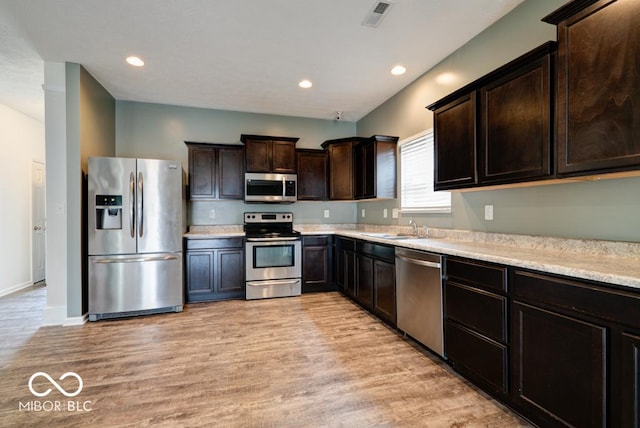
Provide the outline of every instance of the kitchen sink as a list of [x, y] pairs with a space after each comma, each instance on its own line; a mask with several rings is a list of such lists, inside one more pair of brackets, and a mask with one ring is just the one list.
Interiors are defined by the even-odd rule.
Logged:
[[417, 236], [409, 234], [401, 234], [403, 233], [398, 234], [376, 233], [363, 233], [364, 236], [374, 237], [377, 238], [393, 240], [414, 239], [426, 239], [425, 237]]

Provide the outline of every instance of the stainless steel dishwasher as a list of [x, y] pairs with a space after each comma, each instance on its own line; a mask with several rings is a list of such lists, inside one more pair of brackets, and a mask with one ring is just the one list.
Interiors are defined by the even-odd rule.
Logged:
[[395, 251], [396, 265], [397, 305], [397, 324], [398, 328], [444, 358], [443, 331], [443, 311], [442, 292], [441, 255], [406, 249], [397, 247]]

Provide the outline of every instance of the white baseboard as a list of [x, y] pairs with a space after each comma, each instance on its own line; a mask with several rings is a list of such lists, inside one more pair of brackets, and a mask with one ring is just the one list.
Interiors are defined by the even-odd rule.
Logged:
[[75, 326], [82, 325], [88, 321], [88, 312], [83, 315], [78, 317], [67, 317], [65, 322], [61, 325], [66, 326]]
[[23, 283], [12, 286], [7, 289], [5, 289], [0, 291], [0, 297], [2, 297], [13, 293], [17, 291], [21, 290], [30, 286], [33, 285], [31, 281], [28, 281]]

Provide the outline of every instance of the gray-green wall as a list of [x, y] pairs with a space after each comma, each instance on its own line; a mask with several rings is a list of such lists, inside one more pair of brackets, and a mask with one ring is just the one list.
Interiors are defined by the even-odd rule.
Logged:
[[[125, 101], [116, 101], [116, 156], [129, 157], [173, 159], [182, 160], [185, 172], [188, 168], [188, 152], [184, 141], [239, 144], [241, 134], [250, 134], [299, 137], [297, 148], [319, 148], [324, 140], [353, 136], [356, 132], [356, 124], [352, 122], [334, 121], [227, 111]], [[297, 222], [314, 223], [355, 223], [355, 203], [333, 202], [298, 202], [288, 205], [245, 204], [240, 201], [206, 201], [189, 203], [188, 225], [239, 224], [243, 222], [242, 213], [246, 211], [266, 211], [283, 210], [292, 211]], [[329, 218], [324, 217], [324, 209], [329, 209]], [[215, 218], [210, 217], [211, 210], [215, 210]]]
[[[362, 223], [383, 224], [406, 224], [410, 216], [416, 217], [418, 223], [430, 226], [493, 232], [528, 234], [563, 237], [631, 241], [640, 241], [640, 177], [602, 181], [573, 183], [526, 188], [457, 193], [452, 193], [452, 214], [404, 214], [398, 219], [382, 218], [383, 209], [399, 206], [399, 201], [368, 202], [358, 203], [358, 221]], [[361, 137], [381, 133], [407, 138], [433, 126], [433, 115], [424, 107], [494, 69], [547, 41], [556, 39], [555, 26], [540, 22], [541, 18], [566, 3], [566, 0], [527, 0], [506, 16], [480, 34], [357, 123], [357, 132]], [[494, 205], [494, 221], [484, 221], [484, 205]], [[362, 208], [366, 209], [366, 218], [361, 217]]]

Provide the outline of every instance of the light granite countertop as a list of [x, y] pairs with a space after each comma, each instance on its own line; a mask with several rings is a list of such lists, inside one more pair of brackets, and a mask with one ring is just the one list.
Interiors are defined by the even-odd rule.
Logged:
[[[410, 229], [404, 226], [336, 225], [296, 225], [295, 229], [301, 231], [303, 235], [332, 234], [402, 247], [479, 260], [555, 274], [633, 288], [640, 289], [640, 243], [587, 240], [476, 232], [445, 229], [429, 229], [429, 238], [390, 239], [381, 235], [385, 234], [409, 233]], [[241, 226], [192, 226], [189, 232], [183, 236], [190, 239], [204, 239], [216, 237], [231, 237], [244, 236]]]

